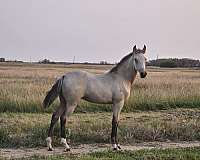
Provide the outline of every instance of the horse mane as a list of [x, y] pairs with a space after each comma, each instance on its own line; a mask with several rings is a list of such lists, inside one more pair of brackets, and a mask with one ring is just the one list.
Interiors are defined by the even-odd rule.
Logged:
[[131, 57], [133, 53], [132, 52], [130, 53], [121, 59], [120, 62], [115, 65], [109, 72], [109, 73], [113, 73], [118, 71], [119, 67], [127, 60]]

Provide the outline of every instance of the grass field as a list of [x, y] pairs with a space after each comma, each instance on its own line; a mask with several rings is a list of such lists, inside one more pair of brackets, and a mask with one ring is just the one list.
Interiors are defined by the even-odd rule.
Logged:
[[100, 152], [93, 153], [85, 155], [77, 156], [72, 155], [52, 156], [47, 157], [43, 156], [34, 156], [28, 159], [36, 160], [41, 159], [47, 160], [45, 159], [58, 160], [97, 160], [95, 159], [102, 160], [199, 160], [200, 158], [200, 148], [196, 147], [198, 148], [177, 149], [156, 150], [144, 150], [132, 152], [131, 151], [119, 152], [118, 153], [110, 151]]
[[[98, 74], [103, 73], [112, 67], [110, 66], [71, 65], [33, 65], [27, 64], [23, 65], [15, 64], [11, 65], [5, 64], [0, 64], [0, 112], [44, 112], [41, 104], [47, 92], [58, 77], [69, 71], [80, 70], [84, 70]], [[131, 95], [123, 110], [127, 112], [136, 110], [155, 110], [173, 108], [198, 108], [200, 105], [200, 70], [184, 69], [160, 69], [152, 68], [148, 70], [148, 76], [144, 79], [137, 78], [134, 83]], [[82, 101], [81, 105], [77, 107], [76, 112], [89, 112], [110, 111], [111, 107], [108, 105], [97, 105]], [[54, 108], [50, 108], [45, 112], [51, 112]], [[57, 105], [57, 101], [53, 106]]]
[[[133, 86], [130, 99], [125, 105], [121, 114], [118, 137], [122, 145], [156, 141], [160, 142], [171, 141], [175, 142], [180, 141], [199, 141], [200, 139], [200, 84], [200, 70], [190, 69], [170, 69], [148, 68], [148, 76], [144, 79], [137, 78]], [[51, 118], [51, 113], [58, 104], [57, 100], [51, 107], [46, 110], [42, 109], [42, 102], [47, 92], [57, 78], [67, 72], [78, 70], [84, 70], [98, 74], [103, 73], [113, 66], [101, 65], [57, 65], [15, 64], [0, 63], [0, 148], [16, 148], [23, 147], [27, 148], [36, 147], [45, 147], [46, 132]], [[66, 133], [73, 146], [82, 143], [110, 143], [111, 117], [111, 109], [110, 105], [98, 105], [82, 101], [80, 105], [76, 109], [76, 113], [72, 115], [67, 125]], [[200, 159], [199, 154], [199, 148], [192, 148], [188, 149], [145, 150], [134, 152], [130, 151], [115, 153], [108, 151], [76, 156], [72, 155], [58, 155], [49, 157], [37, 156], [30, 157], [33, 159], [78, 159], [82, 160], [97, 159], [146, 159], [150, 160], [171, 159]], [[59, 147], [59, 125], [57, 125], [54, 134], [54, 145]]]
[[[170, 110], [153, 112], [151, 111], [145, 112], [124, 113], [121, 115], [118, 136], [119, 139], [122, 144], [132, 144], [140, 142], [162, 141], [191, 141], [200, 140], [200, 109], [174, 109]], [[41, 147], [46, 145], [45, 141], [46, 137], [46, 133], [51, 117], [51, 115], [47, 113], [0, 113], [0, 147]], [[67, 129], [66, 133], [67, 137], [71, 140], [70, 144], [89, 143], [110, 143], [111, 121], [111, 113], [80, 113], [72, 115], [67, 125]], [[60, 146], [59, 141], [60, 134], [60, 130], [59, 125], [57, 125], [54, 132], [54, 144]]]

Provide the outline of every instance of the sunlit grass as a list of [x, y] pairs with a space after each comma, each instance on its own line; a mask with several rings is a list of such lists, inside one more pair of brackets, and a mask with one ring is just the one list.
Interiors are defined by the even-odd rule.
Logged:
[[[101, 73], [105, 72], [105, 69], [108, 69], [112, 66], [100, 66], [74, 65], [67, 66], [61, 65], [28, 65], [14, 66], [0, 65], [0, 112], [10, 111], [11, 112], [43, 112], [46, 111], [42, 108], [42, 102], [47, 92], [55, 81], [57, 77], [59, 77], [65, 73], [70, 71], [79, 70], [86, 70], [90, 72]], [[132, 111], [136, 109], [143, 110], [153, 110], [173, 108], [184, 107], [189, 108], [200, 107], [200, 70], [168, 69], [149, 69], [147, 78], [141, 80], [138, 76], [132, 88], [131, 96], [123, 109], [125, 111]], [[110, 105], [101, 105], [93, 104], [83, 101], [82, 101], [81, 105], [75, 110], [78, 112], [88, 112], [111, 111]], [[58, 103], [58, 101], [52, 106], [54, 107], [47, 110], [47, 112], [52, 112], [53, 109]]]
[[133, 151], [115, 152], [108, 150], [109, 151], [100, 152], [96, 152], [84, 155], [62, 155], [44, 156], [37, 156], [37, 155], [27, 158], [23, 158], [24, 160], [28, 159], [35, 160], [41, 159], [40, 160], [86, 160], [133, 160], [196, 160], [200, 159], [200, 148], [198, 147], [194, 148], [176, 149], [167, 149], [163, 150], [159, 149], [147, 150]]
[[[200, 109], [177, 109], [173, 110], [150, 112], [143, 111], [141, 112], [125, 113], [121, 113], [118, 134], [119, 141], [123, 144], [132, 144], [140, 142], [157, 141], [189, 141], [200, 140], [200, 118], [199, 120], [200, 113]], [[51, 117], [51, 114], [45, 113], [0, 113], [0, 147], [31, 147], [46, 146], [45, 141]], [[66, 132], [67, 138], [71, 140], [71, 144], [84, 143], [110, 143], [111, 121], [111, 113], [81, 113], [77, 114], [73, 114], [70, 118], [66, 126]], [[59, 145], [60, 129], [59, 123], [57, 123], [54, 133], [54, 145]]]

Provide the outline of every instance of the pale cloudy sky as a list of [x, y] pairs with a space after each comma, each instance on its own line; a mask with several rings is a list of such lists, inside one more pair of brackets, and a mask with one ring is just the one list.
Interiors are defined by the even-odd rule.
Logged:
[[200, 59], [200, 0], [0, 0], [0, 57], [4, 57], [7, 59], [15, 59], [27, 61], [31, 58], [33, 62], [45, 58], [56, 61], [72, 61], [74, 55], [77, 61], [82, 62], [98, 62], [101, 60], [105, 60], [109, 62], [115, 62], [132, 50], [133, 45], [137, 44], [141, 49], [144, 43], [147, 45], [148, 57], [154, 60], [158, 54], [161, 57], [186, 57]]

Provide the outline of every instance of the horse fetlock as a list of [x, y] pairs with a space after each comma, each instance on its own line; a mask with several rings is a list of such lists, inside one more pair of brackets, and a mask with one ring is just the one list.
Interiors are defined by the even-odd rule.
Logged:
[[51, 142], [52, 144], [52, 140], [51, 137], [47, 137], [46, 139], [48, 151], [53, 151], [53, 148]]
[[121, 150], [121, 148], [120, 144], [113, 144], [112, 147], [113, 145], [113, 149], [114, 151]]
[[121, 145], [119, 144], [117, 144], [117, 147], [120, 151], [121, 149]]
[[61, 144], [65, 147], [65, 151], [70, 151], [70, 148], [66, 140], [66, 138], [61, 138]]

